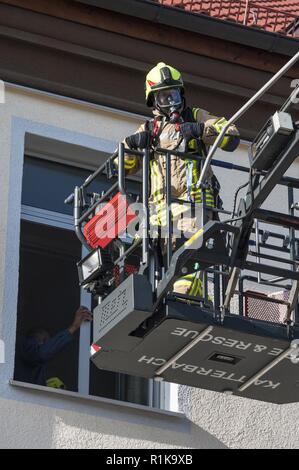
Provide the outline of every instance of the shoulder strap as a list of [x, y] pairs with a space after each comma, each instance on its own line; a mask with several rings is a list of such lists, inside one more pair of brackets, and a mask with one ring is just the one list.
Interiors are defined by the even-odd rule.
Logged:
[[145, 123], [145, 130], [150, 132], [151, 133], [153, 132], [154, 126], [154, 119], [149, 119], [151, 120], [147, 120]]
[[186, 107], [182, 114], [182, 116], [185, 122], [196, 122], [197, 120], [197, 115], [200, 110], [200, 108], [194, 108]]
[[[158, 145], [160, 135], [162, 132], [164, 127], [163, 122], [159, 125], [159, 121], [156, 117], [146, 121], [145, 126], [145, 130], [149, 132], [151, 137], [151, 147], [154, 148]], [[152, 157], [152, 152], [151, 155]]]
[[193, 109], [189, 107], [186, 107], [183, 111], [181, 115], [185, 123], [186, 122], [195, 122], [193, 111]]

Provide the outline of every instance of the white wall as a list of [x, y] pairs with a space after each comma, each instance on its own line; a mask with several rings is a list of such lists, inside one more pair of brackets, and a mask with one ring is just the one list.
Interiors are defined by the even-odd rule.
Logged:
[[299, 410], [299, 404], [277, 405], [235, 397], [197, 389], [181, 387], [179, 400], [180, 408], [193, 423], [210, 432], [229, 448], [272, 449], [299, 449], [299, 434], [298, 430]]
[[[161, 414], [147, 408], [108, 403], [104, 400], [95, 401], [13, 386], [8, 383], [13, 376], [17, 302], [22, 171], [25, 135], [25, 130], [34, 134], [41, 134], [48, 138], [55, 135], [56, 139], [76, 144], [78, 140], [86, 143], [86, 147], [97, 148], [112, 151], [117, 141], [135, 130], [140, 122], [140, 118], [89, 106], [67, 102], [57, 98], [43, 96], [24, 90], [8, 88], [6, 92], [6, 103], [0, 106], [0, 188], [0, 339], [5, 342], [5, 364], [0, 363], [0, 448], [52, 448], [56, 447], [93, 448], [169, 448], [187, 447], [212, 448], [224, 447], [222, 443], [181, 415]], [[93, 157], [87, 148], [88, 159]]]
[[[6, 103], [0, 105], [0, 215], [0, 339], [5, 341], [6, 363], [0, 365], [0, 448], [86, 447], [93, 448], [176, 448], [181, 447], [202, 448], [235, 447], [299, 447], [299, 438], [296, 432], [296, 419], [299, 413], [297, 405], [278, 407], [180, 386], [180, 408], [189, 419], [123, 406], [66, 397], [54, 394], [13, 387], [8, 383], [13, 374], [19, 257], [18, 250], [22, 167], [22, 156], [15, 147], [19, 136], [26, 126], [36, 129], [40, 126], [50, 126], [61, 131], [61, 139], [71, 139], [74, 133], [83, 134], [92, 140], [101, 140], [103, 145], [112, 149], [116, 142], [133, 131], [140, 122], [140, 118], [80, 104], [71, 103], [54, 97], [40, 95], [24, 90], [9, 88], [6, 92]], [[242, 177], [237, 181], [232, 181], [230, 174], [222, 170], [216, 170], [222, 185], [225, 205], [231, 207], [232, 189], [242, 182]], [[234, 160], [246, 165], [245, 146], [233, 155]], [[279, 207], [281, 196], [279, 192], [275, 196], [275, 205]], [[298, 176], [298, 165], [291, 171]]]

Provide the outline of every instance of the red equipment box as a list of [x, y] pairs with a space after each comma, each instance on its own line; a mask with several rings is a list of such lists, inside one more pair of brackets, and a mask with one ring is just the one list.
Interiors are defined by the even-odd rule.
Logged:
[[137, 217], [134, 211], [131, 210], [127, 199], [122, 193], [118, 192], [111, 200], [102, 207], [100, 209], [96, 214], [84, 227], [84, 235], [89, 245], [94, 249], [98, 247], [104, 248], [113, 240], [123, 232], [124, 232], [130, 223]]

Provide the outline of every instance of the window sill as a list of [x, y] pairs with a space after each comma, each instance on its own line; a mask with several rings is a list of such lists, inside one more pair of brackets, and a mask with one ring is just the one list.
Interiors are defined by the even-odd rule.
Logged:
[[76, 392], [73, 392], [47, 387], [21, 382], [14, 380], [10, 380], [9, 385], [15, 387], [20, 388], [33, 393], [38, 392], [52, 396], [54, 398], [59, 398], [71, 400], [96, 406], [100, 406], [100, 405], [112, 407], [120, 407], [129, 411], [142, 412], [167, 418], [178, 419], [186, 419], [186, 416], [182, 413], [163, 410], [143, 405], [111, 399], [89, 395], [83, 395]]

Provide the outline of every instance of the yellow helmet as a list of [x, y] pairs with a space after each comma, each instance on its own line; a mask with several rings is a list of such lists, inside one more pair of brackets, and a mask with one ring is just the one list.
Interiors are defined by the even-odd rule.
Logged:
[[57, 377], [52, 377], [46, 380], [46, 382], [47, 387], [62, 389], [66, 389], [66, 388], [65, 384], [61, 381], [61, 379]]
[[183, 90], [184, 86], [181, 74], [178, 70], [160, 61], [154, 68], [150, 70], [146, 77], [145, 86], [146, 103], [148, 107], [153, 107], [153, 93], [157, 91], [172, 88], [179, 88]]

